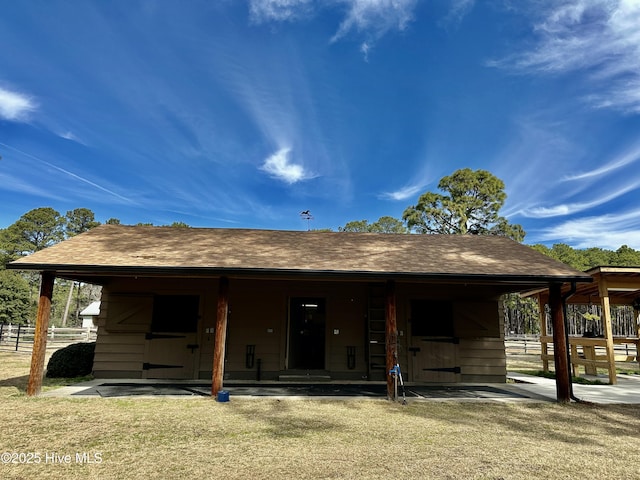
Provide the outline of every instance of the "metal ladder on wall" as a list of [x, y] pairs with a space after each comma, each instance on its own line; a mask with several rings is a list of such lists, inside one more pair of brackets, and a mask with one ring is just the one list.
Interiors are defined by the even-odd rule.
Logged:
[[385, 332], [385, 303], [384, 288], [380, 286], [371, 286], [368, 293], [367, 314], [367, 353], [368, 379], [374, 381], [382, 381], [386, 380], [386, 355]]

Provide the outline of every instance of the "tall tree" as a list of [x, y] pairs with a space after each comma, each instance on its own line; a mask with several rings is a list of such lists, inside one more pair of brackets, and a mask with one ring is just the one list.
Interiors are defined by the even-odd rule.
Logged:
[[0, 269], [5, 268], [6, 264], [20, 257], [19, 239], [15, 230], [7, 229], [0, 229]]
[[523, 228], [516, 224], [510, 224], [506, 218], [499, 216], [499, 212], [506, 199], [504, 182], [487, 171], [465, 168], [441, 179], [437, 188], [444, 193], [427, 192], [420, 196], [417, 204], [406, 209], [402, 216], [409, 229], [418, 233], [473, 234], [487, 234], [507, 236], [517, 241], [523, 241], [525, 234]]
[[64, 237], [64, 233], [65, 219], [57, 211], [50, 207], [40, 207], [32, 210], [26, 213], [13, 224], [7, 228], [7, 236], [13, 247], [18, 255], [23, 255], [35, 252], [61, 241]]
[[623, 245], [614, 252], [613, 257], [613, 264], [617, 266], [640, 266], [640, 251], [635, 250], [626, 245]]
[[66, 225], [65, 232], [67, 237], [73, 237], [101, 224], [95, 220], [94, 212], [86, 208], [77, 208], [73, 210], [67, 211], [65, 216], [66, 220]]
[[6, 270], [0, 270], [0, 323], [24, 324], [30, 318], [31, 314], [30, 288], [28, 282], [19, 274], [15, 272]]

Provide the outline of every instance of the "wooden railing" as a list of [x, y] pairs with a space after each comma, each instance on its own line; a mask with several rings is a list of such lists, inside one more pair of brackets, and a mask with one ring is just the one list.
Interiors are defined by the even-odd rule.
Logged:
[[[30, 353], [33, 346], [34, 332], [35, 328], [21, 325], [4, 324], [0, 324], [0, 350]], [[47, 337], [47, 349], [55, 350], [73, 343], [95, 341], [97, 328], [73, 328], [49, 327]]]
[[[580, 365], [584, 368], [585, 374], [592, 375], [596, 375], [599, 369], [604, 369], [609, 373], [611, 368], [615, 369], [615, 366], [610, 366], [606, 352], [607, 340], [604, 338], [596, 338], [576, 336], [569, 336], [569, 342], [571, 353], [571, 362], [574, 375], [577, 375]], [[634, 337], [613, 337], [614, 353], [613, 351], [615, 362], [621, 362], [638, 363], [640, 367], [640, 338]], [[543, 364], [543, 369], [548, 372], [548, 362], [554, 360], [552, 351], [553, 345], [553, 336], [541, 336], [540, 339], [542, 352], [541, 357]]]

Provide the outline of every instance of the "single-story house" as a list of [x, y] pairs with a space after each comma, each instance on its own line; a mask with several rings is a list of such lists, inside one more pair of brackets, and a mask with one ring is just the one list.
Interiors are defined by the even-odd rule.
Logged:
[[[226, 379], [272, 380], [294, 378], [345, 380], [390, 380], [389, 370], [398, 363], [407, 382], [505, 382], [506, 371], [501, 294], [570, 283], [590, 281], [591, 277], [505, 237], [466, 235], [427, 235], [103, 225], [11, 263], [9, 268], [40, 271], [43, 277], [38, 323], [48, 323], [49, 289], [56, 277], [103, 285], [94, 368], [97, 378], [149, 378], [212, 379], [214, 394]], [[41, 376], [41, 369], [33, 360], [32, 377]], [[556, 301], [552, 306], [556, 312], [561, 309]]]

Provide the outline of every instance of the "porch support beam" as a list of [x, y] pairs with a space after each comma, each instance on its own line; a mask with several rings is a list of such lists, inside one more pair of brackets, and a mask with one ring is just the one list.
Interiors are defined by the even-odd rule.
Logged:
[[55, 276], [50, 272], [42, 272], [41, 279], [40, 293], [34, 335], [34, 340], [31, 361], [30, 373], [26, 392], [28, 396], [32, 396], [39, 395], [42, 385], [44, 370], [48, 329], [51, 311], [51, 305]]
[[395, 400], [395, 392], [393, 376], [389, 373], [393, 368], [397, 362], [397, 341], [398, 335], [396, 309], [396, 296], [395, 283], [392, 279], [386, 282], [385, 295], [385, 333], [386, 355], [387, 398], [390, 400]]
[[609, 293], [610, 284], [602, 277], [599, 280], [599, 292], [601, 300], [602, 315], [604, 335], [606, 343], [606, 354], [608, 365], [609, 384], [616, 385], [617, 381], [615, 359], [615, 355], [613, 341], [612, 324], [610, 304]]
[[[538, 302], [539, 313], [540, 331], [540, 336], [548, 336], [547, 326], [545, 305], [545, 301], [543, 300], [542, 295], [538, 294], [537, 298]], [[548, 349], [548, 346], [546, 342], [541, 343], [541, 353], [543, 368], [544, 373], [549, 371]]]
[[217, 308], [217, 313], [215, 329], [212, 382], [212, 387], [211, 394], [215, 397], [219, 391], [223, 389], [224, 366], [228, 311], [229, 309], [229, 281], [227, 277], [220, 277], [219, 282]]
[[571, 392], [571, 379], [567, 353], [566, 336], [561, 290], [561, 284], [555, 283], [550, 285], [549, 290], [549, 303], [553, 328], [554, 360], [556, 379], [557, 401], [564, 403], [570, 402]]

